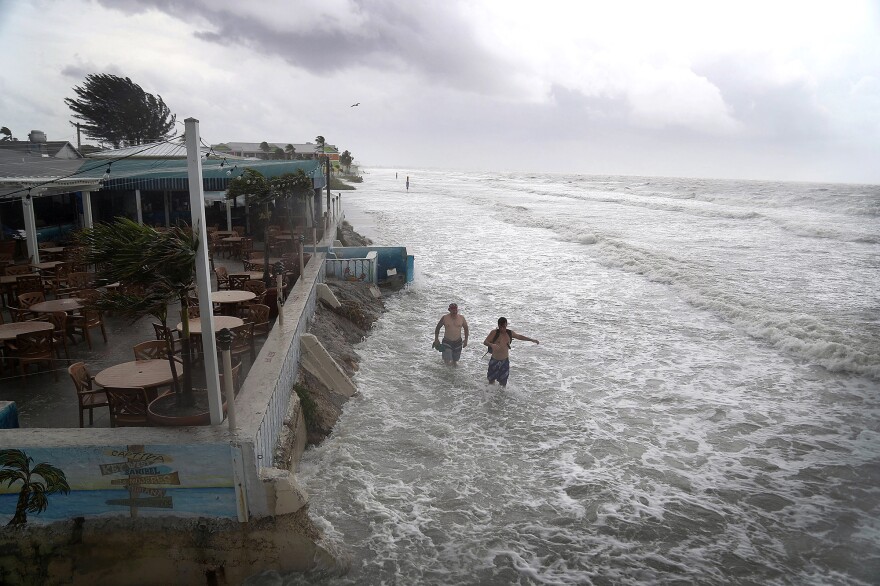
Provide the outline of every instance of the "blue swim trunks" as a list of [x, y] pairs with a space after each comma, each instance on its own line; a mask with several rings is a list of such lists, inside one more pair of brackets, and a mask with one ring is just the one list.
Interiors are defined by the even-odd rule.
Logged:
[[490, 357], [487, 374], [487, 378], [490, 383], [496, 381], [498, 381], [502, 386], [506, 386], [509, 375], [509, 359], [499, 360]]
[[460, 339], [455, 341], [451, 341], [444, 338], [441, 343], [445, 346], [445, 348], [442, 353], [443, 361], [448, 362], [452, 361], [456, 362], [460, 360], [463, 345], [463, 341]]

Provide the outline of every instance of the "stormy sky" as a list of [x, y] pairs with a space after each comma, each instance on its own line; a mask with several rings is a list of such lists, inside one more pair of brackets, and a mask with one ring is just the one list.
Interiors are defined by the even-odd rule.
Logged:
[[635, 1], [603, 2], [491, 0], [406, 1], [372, 0], [259, 1], [173, 0], [0, 0], [0, 45], [4, 71], [0, 79], [0, 123], [24, 140], [31, 129], [45, 130], [50, 140], [77, 140], [65, 100], [90, 72], [128, 76], [147, 92], [160, 95], [179, 118], [198, 117], [204, 141], [306, 142], [318, 135], [351, 152], [361, 165], [440, 168], [880, 183], [880, 3], [871, 0], [807, 1]]

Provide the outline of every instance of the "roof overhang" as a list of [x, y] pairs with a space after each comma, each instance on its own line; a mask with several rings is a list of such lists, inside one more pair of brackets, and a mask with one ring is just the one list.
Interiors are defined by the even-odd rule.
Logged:
[[96, 191], [101, 189], [102, 181], [98, 179], [76, 177], [66, 178], [40, 177], [0, 177], [0, 201], [6, 201], [14, 199], [20, 199], [30, 193], [31, 197], [42, 197], [82, 191]]

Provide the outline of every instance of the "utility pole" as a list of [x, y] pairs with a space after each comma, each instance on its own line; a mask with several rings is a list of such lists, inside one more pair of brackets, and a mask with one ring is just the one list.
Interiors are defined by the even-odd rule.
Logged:
[[79, 150], [81, 147], [80, 123], [78, 122], [76, 123], [77, 135], [77, 149]]

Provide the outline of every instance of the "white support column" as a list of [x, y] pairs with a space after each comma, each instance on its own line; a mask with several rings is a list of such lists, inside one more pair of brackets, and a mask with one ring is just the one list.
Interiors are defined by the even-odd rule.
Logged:
[[136, 189], [135, 192], [136, 214], [137, 223], [142, 225], [143, 221], [142, 206], [141, 193], [140, 189]]
[[31, 258], [33, 263], [39, 263], [40, 261], [35, 219], [33, 208], [33, 200], [30, 192], [22, 196], [22, 208], [26, 234], [27, 254]]
[[[196, 283], [198, 288], [201, 326], [203, 332], [214, 332], [214, 325], [211, 295], [211, 279], [209, 271], [208, 249], [200, 147], [199, 124], [197, 119], [187, 117], [185, 124], [190, 203], [190, 209], [192, 216], [192, 229], [199, 242], [196, 258]], [[215, 335], [202, 335], [210, 418], [212, 426], [223, 423], [222, 397], [219, 381], [219, 368]]]
[[83, 223], [85, 228], [92, 228], [94, 223], [93, 219], [91, 201], [91, 191], [82, 191], [83, 211]]

